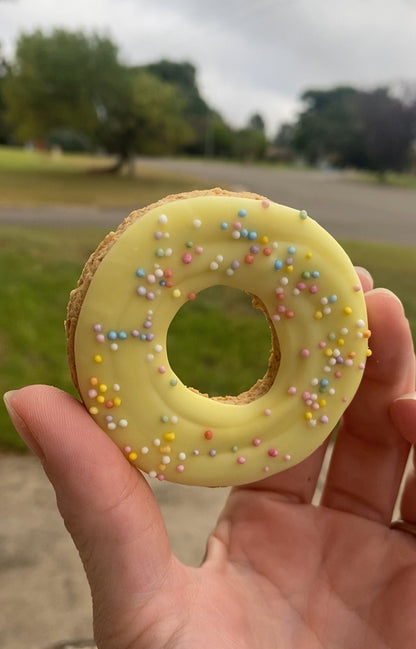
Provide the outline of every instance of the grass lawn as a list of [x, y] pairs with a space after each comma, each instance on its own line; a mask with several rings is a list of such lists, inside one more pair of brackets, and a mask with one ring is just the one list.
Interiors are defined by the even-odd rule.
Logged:
[[[0, 390], [4, 391], [34, 382], [47, 382], [73, 392], [67, 367], [63, 324], [69, 292], [75, 285], [85, 261], [105, 234], [103, 228], [39, 228], [0, 226], [0, 276], [3, 280], [0, 286]], [[236, 394], [249, 387], [264, 374], [267, 364], [270, 338], [265, 320], [258, 311], [252, 308], [248, 297], [240, 292], [232, 292], [221, 288], [207, 290], [194, 302], [183, 307], [171, 326], [169, 333], [169, 354], [172, 367], [185, 382], [211, 394]], [[387, 286], [397, 292], [405, 305], [416, 336], [416, 306], [414, 249], [365, 243], [346, 242], [345, 246], [355, 263], [367, 266], [373, 274], [377, 285]], [[9, 423], [5, 410], [0, 408], [0, 444], [3, 448], [20, 450], [23, 446]]]
[[[70, 154], [62, 155], [0, 146], [0, 208], [11, 205], [60, 204], [91, 206], [106, 208], [126, 208], [126, 214], [132, 209], [146, 205], [172, 193], [196, 189], [195, 180], [184, 176], [147, 168], [143, 165], [138, 164], [134, 175], [115, 175], [101, 172], [112, 164], [113, 160], [107, 157]], [[198, 180], [198, 189], [211, 186]]]

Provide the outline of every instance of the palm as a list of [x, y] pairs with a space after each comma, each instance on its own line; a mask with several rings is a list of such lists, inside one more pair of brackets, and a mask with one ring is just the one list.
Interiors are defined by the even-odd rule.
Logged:
[[165, 587], [150, 604], [145, 616], [156, 623], [148, 627], [138, 646], [183, 649], [206, 647], [261, 649], [277, 648], [306, 649], [341, 647], [345, 649], [413, 648], [416, 631], [416, 622], [412, 613], [416, 596], [416, 542], [379, 524], [350, 514], [304, 505], [294, 506], [276, 499], [269, 493], [258, 494], [250, 490], [235, 490], [232, 494], [223, 520], [209, 542], [207, 558], [200, 570], [189, 569], [174, 561]]

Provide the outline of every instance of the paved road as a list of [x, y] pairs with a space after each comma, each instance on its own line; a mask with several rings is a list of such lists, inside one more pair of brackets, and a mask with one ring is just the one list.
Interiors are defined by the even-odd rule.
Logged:
[[334, 172], [291, 170], [279, 169], [274, 167], [198, 161], [186, 161], [170, 159], [146, 160], [146, 164], [180, 173], [194, 174], [214, 183], [227, 183], [238, 189], [244, 189], [262, 194], [277, 202], [305, 210], [337, 238], [344, 238], [390, 242], [408, 245], [416, 245], [416, 191], [386, 186], [373, 185], [355, 181], [345, 173]]
[[[278, 202], [305, 210], [337, 238], [344, 238], [390, 242], [407, 245], [416, 245], [416, 191], [355, 182], [346, 174], [335, 172], [281, 170], [271, 167], [225, 163], [168, 159], [146, 159], [145, 164], [156, 168], [195, 176], [195, 188], [201, 180], [209, 183], [253, 191], [267, 196]], [[87, 207], [46, 206], [25, 208], [0, 208], [0, 223], [59, 225], [101, 224], [113, 229], [127, 214], [129, 210], [106, 210]]]

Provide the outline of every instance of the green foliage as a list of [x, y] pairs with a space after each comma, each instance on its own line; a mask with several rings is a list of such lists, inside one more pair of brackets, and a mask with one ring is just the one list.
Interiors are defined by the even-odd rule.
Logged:
[[4, 93], [7, 106], [7, 118], [20, 141], [47, 139], [51, 130], [68, 127], [82, 131], [89, 136], [94, 136], [99, 118], [110, 99], [119, 91], [121, 67], [117, 59], [117, 47], [107, 38], [102, 38], [96, 35], [87, 36], [80, 32], [73, 33], [62, 30], [55, 30], [49, 37], [38, 31], [30, 35], [22, 35], [17, 42], [15, 58], [5, 82]]
[[[387, 88], [381, 88], [371, 91], [365, 91], [346, 86], [341, 86], [328, 90], [309, 90], [303, 94], [302, 98], [306, 106], [293, 128], [292, 144], [310, 163], [325, 162], [338, 167], [352, 167], [366, 169], [384, 173], [388, 170], [404, 170], [408, 164], [411, 149], [416, 130], [416, 102], [408, 104], [393, 95]], [[283, 140], [283, 132], [277, 139]]]

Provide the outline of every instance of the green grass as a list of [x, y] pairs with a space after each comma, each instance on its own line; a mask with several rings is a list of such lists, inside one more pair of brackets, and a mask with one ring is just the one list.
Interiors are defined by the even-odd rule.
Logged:
[[103, 208], [126, 208], [126, 214], [132, 209], [146, 205], [172, 193], [195, 189], [197, 181], [199, 189], [210, 186], [182, 175], [150, 169], [144, 165], [137, 164], [134, 175], [117, 175], [101, 172], [110, 167], [113, 160], [107, 157], [69, 154], [59, 155], [44, 152], [16, 149], [9, 147], [0, 147], [0, 207], [15, 205], [58, 204], [93, 206]]
[[[0, 390], [4, 391], [35, 382], [46, 382], [73, 392], [66, 361], [65, 338], [63, 326], [69, 292], [75, 285], [85, 261], [106, 233], [103, 228], [25, 228], [0, 226], [0, 366]], [[195, 301], [182, 308], [169, 330], [169, 355], [172, 366], [184, 382], [212, 394], [236, 394], [249, 387], [259, 378], [263, 376], [267, 366], [270, 338], [265, 320], [250, 304], [249, 298], [242, 293], [221, 289], [207, 290]], [[414, 249], [402, 247], [363, 243], [348, 242], [344, 245], [355, 263], [367, 266], [373, 274], [377, 285], [387, 286], [397, 293], [405, 305], [416, 337], [416, 306]], [[5, 410], [0, 408], [0, 446], [6, 449], [22, 450], [23, 446], [12, 428]]]

